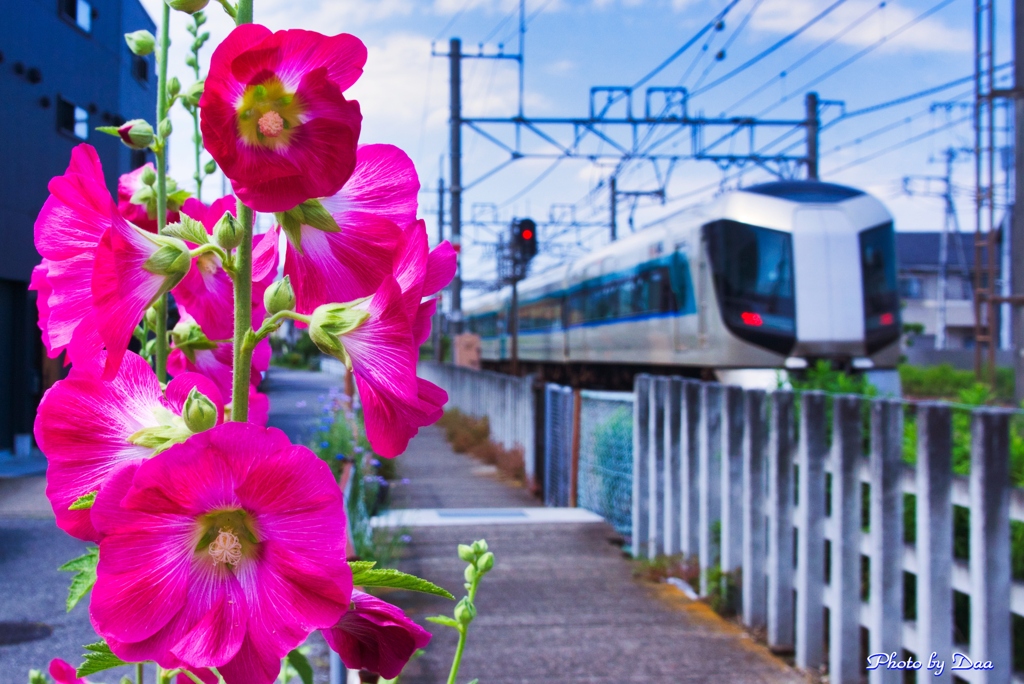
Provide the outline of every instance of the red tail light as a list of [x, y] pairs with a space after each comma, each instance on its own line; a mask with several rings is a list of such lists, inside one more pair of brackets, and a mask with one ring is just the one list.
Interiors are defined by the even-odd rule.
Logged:
[[744, 324], [749, 326], [758, 327], [763, 325], [763, 319], [757, 312], [741, 312], [741, 319]]

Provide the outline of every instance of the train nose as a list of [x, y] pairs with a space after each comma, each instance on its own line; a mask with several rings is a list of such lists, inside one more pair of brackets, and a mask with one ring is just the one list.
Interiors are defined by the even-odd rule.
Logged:
[[795, 211], [793, 238], [796, 323], [796, 343], [792, 353], [796, 356], [861, 356], [865, 354], [865, 322], [863, 289], [852, 285], [862, 283], [861, 250], [858, 233], [843, 212], [829, 208], [809, 207]]

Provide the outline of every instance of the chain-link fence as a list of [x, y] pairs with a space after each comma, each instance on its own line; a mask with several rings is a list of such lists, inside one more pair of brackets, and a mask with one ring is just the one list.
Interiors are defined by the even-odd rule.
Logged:
[[545, 418], [544, 499], [545, 505], [563, 507], [569, 505], [571, 471], [573, 419], [573, 396], [571, 388], [548, 383], [545, 388]]
[[581, 395], [579, 467], [578, 472], [578, 505], [599, 514], [624, 536], [631, 536], [632, 479], [633, 457], [633, 394], [624, 392], [603, 392], [582, 390]]

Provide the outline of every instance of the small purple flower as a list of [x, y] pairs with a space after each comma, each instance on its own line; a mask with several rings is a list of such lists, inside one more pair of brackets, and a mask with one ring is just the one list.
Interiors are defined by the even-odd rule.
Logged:
[[363, 447], [359, 446], [355, 446], [354, 449], [353, 449], [355, 453], [360, 454], [364, 452], [364, 451]]
[[407, 535], [401, 535], [399, 539], [403, 543], [409, 543], [413, 540], [411, 536], [406, 534]]
[[404, 485], [408, 485], [410, 482], [409, 478], [402, 478], [401, 480], [401, 484]]
[[372, 466], [376, 468], [381, 466], [381, 462], [377, 459], [372, 459], [371, 462]]
[[330, 444], [329, 441], [322, 441], [320, 444], [321, 448], [325, 449], [329, 447]]

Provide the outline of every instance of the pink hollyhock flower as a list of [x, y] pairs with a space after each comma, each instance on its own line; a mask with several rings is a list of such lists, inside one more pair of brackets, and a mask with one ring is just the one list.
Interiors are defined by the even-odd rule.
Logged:
[[[193, 267], [172, 291], [176, 301], [187, 310], [209, 339], [232, 339], [234, 315], [233, 284], [229, 275], [224, 271], [219, 256], [206, 252], [193, 260]], [[265, 315], [263, 299], [264, 292], [274, 280], [277, 270], [277, 236], [275, 232], [268, 240], [268, 234], [256, 236], [254, 240], [254, 266], [252, 300], [252, 317], [254, 330], [259, 328]], [[228, 212], [235, 216], [236, 202], [235, 197], [228, 196], [215, 201], [208, 206], [195, 199], [186, 200], [181, 212], [202, 223], [210, 236], [219, 220]]]
[[150, 440], [141, 439], [146, 434], [165, 439], [183, 441], [190, 433], [180, 416], [187, 396], [194, 386], [217, 405], [223, 405], [219, 390], [207, 379], [194, 373], [181, 375], [169, 383], [165, 397], [154, 371], [140, 356], [128, 352], [117, 375], [110, 381], [97, 378], [75, 366], [68, 377], [55, 383], [43, 396], [37, 412], [34, 428], [36, 442], [48, 459], [46, 492], [53, 508], [58, 526], [72, 536], [87, 541], [98, 541], [99, 535], [92, 523], [89, 510], [69, 510], [69, 506], [80, 497], [98, 490], [111, 474], [127, 464], [143, 460], [153, 455], [155, 449]]
[[353, 172], [361, 119], [358, 103], [346, 100], [342, 93], [359, 78], [366, 60], [366, 47], [352, 35], [327, 36], [304, 30], [271, 31], [265, 27], [251, 24], [238, 27], [214, 50], [200, 105], [203, 142], [245, 204], [260, 212], [285, 212], [312, 198], [327, 197], [337, 192]]
[[49, 185], [50, 194], [35, 223], [35, 244], [44, 261], [34, 269], [30, 287], [38, 292], [39, 325], [49, 356], [54, 359], [66, 350], [69, 362], [81, 367], [93, 369], [103, 347], [107, 346], [106, 369], [108, 378], [113, 376], [135, 327], [152, 301], [181, 277], [189, 264], [180, 258], [185, 243], [169, 238], [151, 235], [123, 220], [107, 191], [98, 156], [91, 146], [83, 144], [73, 149], [69, 166], [64, 175], [52, 179]]
[[77, 670], [71, 665], [58, 657], [50, 661], [49, 670], [50, 675], [54, 680], [55, 684], [90, 684], [86, 679], [77, 677]]
[[[142, 181], [142, 176], [147, 170], [155, 174], [156, 170], [152, 163], [148, 163], [131, 172], [120, 176], [118, 183], [117, 198], [118, 209], [124, 218], [130, 222], [152, 233], [157, 232], [158, 223], [155, 217], [155, 194], [152, 201], [140, 204], [131, 203], [131, 198], [146, 185]], [[178, 209], [170, 209], [178, 205], [169, 199], [169, 206], [167, 214], [167, 223], [174, 223], [180, 220]], [[149, 217], [150, 205], [152, 205], [154, 217]], [[172, 192], [171, 187], [168, 192]]]
[[358, 150], [355, 171], [339, 192], [321, 201], [342, 230], [331, 234], [305, 225], [298, 236], [290, 234], [285, 269], [295, 291], [298, 313], [309, 313], [322, 304], [350, 301], [373, 294], [387, 276], [392, 274], [394, 255], [401, 243], [402, 233], [399, 227], [416, 221], [417, 197], [420, 185], [413, 163], [403, 151], [391, 145], [363, 145]]
[[339, 654], [346, 667], [353, 670], [367, 670], [388, 679], [394, 679], [399, 675], [416, 650], [426, 647], [431, 639], [431, 634], [411, 620], [397, 607], [361, 591], [354, 590], [352, 594], [352, 606], [335, 626], [322, 632], [330, 647]]
[[279, 674], [281, 658], [304, 641], [311, 631], [335, 626], [348, 607], [352, 589], [351, 572], [345, 558], [345, 511], [343, 498], [329, 467], [305, 447], [292, 445], [281, 431], [242, 423], [225, 423], [190, 439], [145, 462], [121, 469], [100, 491], [92, 511], [94, 523], [103, 536], [90, 609], [93, 625], [115, 653], [127, 661], [154, 660], [164, 667], [218, 668], [230, 684], [270, 684]]

